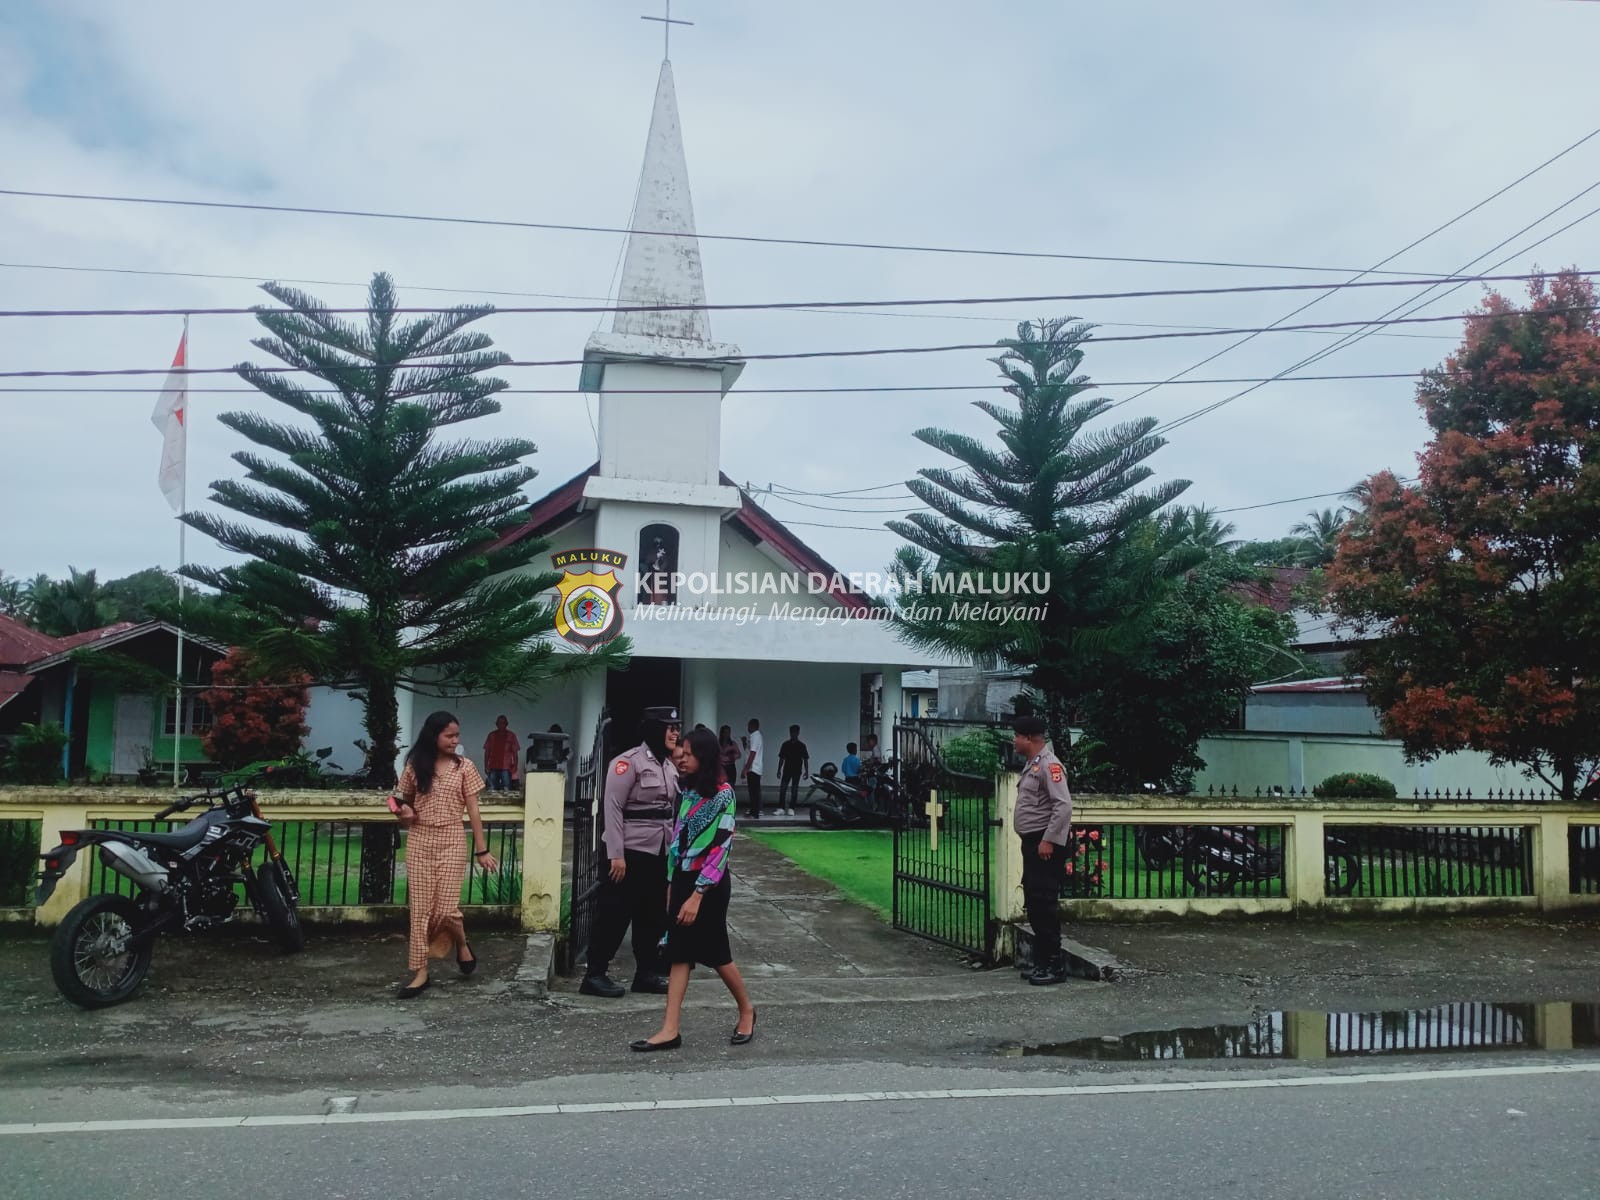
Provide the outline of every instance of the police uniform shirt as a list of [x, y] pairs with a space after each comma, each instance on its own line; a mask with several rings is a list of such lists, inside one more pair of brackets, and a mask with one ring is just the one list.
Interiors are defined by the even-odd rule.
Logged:
[[678, 774], [671, 761], [659, 761], [647, 745], [642, 744], [612, 760], [607, 772], [604, 799], [605, 830], [602, 838], [607, 859], [621, 859], [627, 850], [665, 855], [679, 795]]
[[1072, 803], [1064, 766], [1048, 746], [1024, 767], [1018, 786], [1012, 826], [1019, 835], [1043, 833], [1044, 839], [1058, 846], [1066, 845], [1071, 823]]

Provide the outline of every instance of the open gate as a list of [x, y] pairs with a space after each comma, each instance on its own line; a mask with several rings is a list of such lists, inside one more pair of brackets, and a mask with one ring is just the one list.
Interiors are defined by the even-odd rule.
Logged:
[[609, 719], [603, 716], [596, 729], [590, 755], [580, 759], [574, 779], [571, 803], [572, 835], [571, 866], [568, 883], [568, 927], [559, 958], [559, 966], [563, 973], [570, 974], [586, 959], [598, 892], [602, 878], [601, 859], [603, 855], [597, 811], [602, 794], [601, 776], [606, 769], [605, 742]]
[[903, 808], [893, 832], [893, 927], [959, 949], [988, 966], [995, 962], [998, 930], [992, 909], [992, 830], [996, 826], [994, 778], [950, 770], [940, 749], [953, 736], [992, 729], [1009, 743], [1009, 731], [979, 723], [925, 719], [901, 719], [894, 730], [894, 771]]

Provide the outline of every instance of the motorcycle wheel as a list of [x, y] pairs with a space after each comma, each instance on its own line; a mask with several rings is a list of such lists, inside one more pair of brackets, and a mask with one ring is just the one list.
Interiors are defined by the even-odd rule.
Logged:
[[1325, 894], [1332, 896], [1350, 896], [1360, 884], [1362, 873], [1360, 859], [1356, 854], [1349, 851], [1327, 855], [1326, 864]]
[[58, 990], [70, 1002], [84, 1009], [98, 1009], [126, 1001], [147, 978], [152, 956], [152, 946], [149, 941], [130, 947], [126, 944], [140, 925], [141, 911], [131, 898], [104, 893], [87, 898], [71, 910], [56, 931], [51, 944], [51, 973]]
[[1186, 854], [1183, 861], [1183, 876], [1190, 889], [1198, 896], [1230, 895], [1238, 883], [1238, 872], [1233, 869], [1215, 864], [1203, 849], [1195, 849]]
[[304, 936], [297, 910], [279, 864], [273, 860], [263, 865], [257, 876], [257, 884], [265, 920], [275, 940], [285, 953], [296, 953], [304, 949]]

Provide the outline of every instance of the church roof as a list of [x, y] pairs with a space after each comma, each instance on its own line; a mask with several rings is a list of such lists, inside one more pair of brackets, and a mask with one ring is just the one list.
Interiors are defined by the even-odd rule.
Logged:
[[[817, 552], [739, 489], [741, 506], [725, 519], [753, 542], [767, 544], [786, 562], [800, 572], [821, 574], [831, 579], [840, 573]], [[600, 471], [597, 462], [534, 503], [525, 522], [501, 536], [494, 544], [495, 548], [510, 545], [529, 537], [543, 537], [555, 532], [577, 518], [582, 510], [585, 482]], [[863, 612], [872, 606], [867, 596], [847, 586], [830, 589], [830, 594], [846, 608]], [[737, 484], [725, 474], [720, 473], [721, 486], [737, 488]]]

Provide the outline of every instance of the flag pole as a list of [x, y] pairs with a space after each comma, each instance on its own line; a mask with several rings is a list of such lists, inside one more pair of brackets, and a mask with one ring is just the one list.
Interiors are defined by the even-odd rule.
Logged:
[[[187, 451], [187, 429], [189, 421], [185, 374], [184, 379], [185, 399], [180, 421], [183, 443], [179, 506], [178, 533], [177, 610], [177, 642], [175, 672], [175, 709], [173, 739], [173, 783], [176, 790], [180, 785], [181, 762], [180, 747], [184, 710], [183, 681], [184, 646], [183, 609], [184, 590], [185, 540], [186, 524], [183, 518], [186, 512]], [[189, 314], [185, 313], [183, 326], [184, 367], [187, 371], [189, 323]]]

